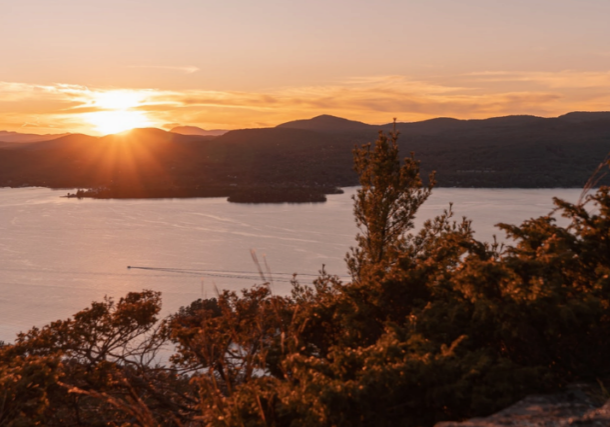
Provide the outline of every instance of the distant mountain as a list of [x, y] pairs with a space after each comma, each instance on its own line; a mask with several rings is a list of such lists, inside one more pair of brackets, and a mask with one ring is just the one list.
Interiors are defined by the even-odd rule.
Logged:
[[168, 143], [185, 143], [207, 141], [207, 138], [195, 135], [186, 135], [178, 134], [155, 128], [136, 128], [124, 132], [97, 137], [81, 134], [71, 134], [60, 138], [27, 145], [23, 148], [29, 150], [46, 149], [56, 147], [67, 146], [73, 144], [92, 143], [105, 145], [120, 144], [142, 144], [151, 146]]
[[224, 134], [228, 132], [228, 130], [207, 130], [194, 126], [179, 126], [171, 129], [170, 132], [185, 135], [210, 136], [219, 136]]
[[47, 141], [21, 145], [0, 151], [0, 186], [32, 185], [56, 188], [93, 187], [119, 185], [131, 188], [141, 186], [150, 187], [167, 186], [171, 187], [175, 185], [177, 175], [199, 174], [197, 163], [201, 150], [200, 146], [207, 145], [206, 137], [175, 134], [159, 129], [138, 129], [102, 137], [74, 134]]
[[116, 134], [107, 135], [100, 138], [100, 142], [110, 143], [113, 142], [122, 142], [127, 141], [131, 143], [136, 142], [150, 143], [169, 142], [187, 142], [198, 139], [191, 136], [193, 135], [182, 135], [156, 128], [136, 128]]
[[7, 131], [0, 131], [0, 141], [6, 143], [28, 143], [44, 141], [49, 140], [56, 139], [63, 136], [68, 135], [68, 133], [58, 134], [47, 134], [43, 135], [33, 134], [27, 134], [15, 132]]
[[[465, 128], [465, 121], [452, 118], [446, 118], [442, 117], [416, 122], [400, 122], [396, 123], [397, 130], [403, 133], [428, 134], [435, 134], [447, 131], [453, 131]], [[389, 123], [381, 126], [379, 128], [386, 131], [390, 131], [393, 127], [393, 123]]]
[[[538, 117], [525, 115], [516, 115], [488, 119], [464, 120], [442, 117], [416, 122], [396, 122], [396, 127], [399, 132], [425, 135], [437, 134], [449, 131], [486, 128], [491, 127], [514, 126], [526, 125], [546, 119]], [[292, 121], [278, 125], [277, 128], [287, 128], [336, 133], [341, 132], [392, 130], [394, 124], [390, 123], [379, 125], [372, 125], [329, 115], [322, 115], [309, 119]]]
[[560, 119], [568, 121], [577, 122], [586, 122], [602, 120], [610, 120], [610, 112], [573, 112], [557, 117]]
[[80, 149], [85, 149], [90, 145], [96, 143], [100, 139], [97, 137], [81, 134], [70, 134], [54, 139], [45, 141], [35, 142], [28, 144], [21, 144], [18, 146], [14, 146], [16, 151], [27, 152], [42, 150], [61, 150], [69, 148]]
[[503, 116], [485, 119], [471, 120], [466, 120], [467, 123], [478, 123], [485, 124], [491, 126], [522, 126], [531, 124], [536, 123], [540, 123], [546, 119], [542, 117], [530, 115], [511, 115], [507, 116]]
[[[290, 193], [296, 188], [312, 188], [327, 193], [331, 187], [357, 185], [358, 181], [353, 169], [353, 146], [375, 141], [379, 129], [390, 130], [393, 124], [371, 125], [330, 116], [322, 116], [313, 119], [291, 122], [272, 128], [234, 130], [217, 137], [178, 134], [157, 129], [137, 129], [119, 134], [102, 137], [70, 135], [52, 140], [25, 144], [0, 144], [0, 186], [34, 185], [55, 188], [84, 188], [105, 189], [111, 197], [184, 197], [188, 195], [228, 196], [240, 191], [246, 196], [256, 194]], [[443, 187], [528, 188], [581, 187], [610, 151], [610, 113], [572, 113], [558, 118], [545, 118], [530, 116], [510, 116], [479, 120], [462, 120], [442, 118], [410, 123], [396, 123], [400, 132], [399, 147], [402, 157], [413, 151], [420, 161], [424, 176], [435, 170], [438, 185]], [[600, 183], [610, 184], [610, 176]]]
[[81, 134], [71, 134], [54, 139], [27, 144], [23, 144], [18, 147], [21, 151], [30, 151], [77, 150], [82, 150], [84, 152], [94, 147], [110, 147], [114, 145], [121, 144], [131, 147], [138, 145], [146, 145], [150, 147], [161, 144], [178, 142], [177, 143], [191, 142], [200, 139], [197, 137], [175, 134], [156, 128], [140, 128], [101, 137], [97, 137]]
[[309, 130], [317, 131], [330, 132], [358, 131], [375, 129], [375, 126], [330, 115], [321, 115], [311, 119], [290, 121], [276, 126], [278, 128], [285, 128]]
[[16, 146], [21, 145], [18, 143], [9, 143], [1, 142], [0, 140], [0, 149], [8, 149], [13, 148]]
[[[404, 135], [440, 135], [457, 132], [464, 135], [470, 135], [495, 131], [500, 132], [504, 129], [512, 129], [525, 128], [532, 125], [543, 123], [549, 119], [534, 116], [522, 115], [515, 115], [513, 116], [508, 116], [485, 119], [481, 119], [463, 120], [451, 118], [437, 118], [423, 121], [406, 123], [400, 122], [396, 124], [397, 130]], [[393, 124], [386, 124], [379, 128], [388, 131], [392, 129]]]

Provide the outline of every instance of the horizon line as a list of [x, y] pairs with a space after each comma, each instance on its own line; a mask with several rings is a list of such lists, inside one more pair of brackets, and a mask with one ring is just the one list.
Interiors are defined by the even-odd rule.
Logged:
[[[386, 126], [392, 124], [392, 122], [382, 123], [369, 123], [324, 113], [310, 118], [292, 120], [280, 123], [274, 126], [249, 127], [228, 129], [205, 129], [193, 124], [179, 124], [172, 126], [169, 130], [162, 127], [157, 127], [153, 126], [147, 127], [136, 127], [124, 131], [112, 133], [96, 135], [80, 132], [62, 132], [55, 134], [51, 133], [21, 132], [4, 130], [0, 130], [0, 133], [7, 133], [24, 135], [25, 134], [43, 136], [51, 136], [58, 135], [62, 136], [75, 135], [84, 135], [98, 137], [102, 137], [124, 133], [139, 129], [155, 129], [170, 133], [178, 133], [171, 130], [180, 127], [194, 127], [208, 132], [219, 131], [224, 131], [228, 132], [237, 130], [254, 129], [270, 129], [278, 127], [284, 124], [302, 121], [309, 121], [325, 116], [357, 123], [361, 123], [370, 126]], [[413, 121], [397, 121], [396, 124], [407, 124], [427, 122], [440, 119], [447, 119], [459, 121], [482, 121], [501, 118], [512, 117], [532, 117], [546, 119], [560, 118], [569, 114], [578, 113], [610, 113], [610, 110], [589, 111], [581, 110], [577, 110], [554, 116], [542, 116], [531, 114], [513, 114], [498, 116], [492, 116], [480, 119], [476, 118], [460, 119], [448, 116], [440, 116], [428, 119]], [[26, 126], [21, 129], [32, 129]]]

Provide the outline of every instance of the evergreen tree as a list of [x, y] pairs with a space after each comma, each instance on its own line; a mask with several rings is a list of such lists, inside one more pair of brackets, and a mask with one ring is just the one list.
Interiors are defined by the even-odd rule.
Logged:
[[352, 249], [347, 258], [348, 268], [354, 280], [358, 280], [366, 269], [370, 266], [388, 267], [397, 260], [405, 245], [405, 234], [414, 227], [413, 220], [418, 209], [428, 198], [434, 185], [434, 175], [430, 175], [428, 186], [423, 186], [419, 171], [419, 161], [415, 160], [413, 153], [405, 159], [401, 166], [397, 142], [399, 134], [396, 130], [394, 121], [394, 130], [387, 135], [380, 131], [378, 139], [372, 147], [370, 143], [354, 150], [354, 169], [358, 173], [361, 186], [354, 198], [354, 216], [360, 232], [356, 237], [358, 246]]

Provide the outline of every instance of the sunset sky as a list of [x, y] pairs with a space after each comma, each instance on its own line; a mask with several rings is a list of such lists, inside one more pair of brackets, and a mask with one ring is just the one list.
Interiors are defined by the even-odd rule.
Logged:
[[290, 120], [330, 114], [371, 123], [420, 120], [434, 117], [479, 118], [515, 114], [554, 116], [577, 110], [610, 111], [610, 0], [368, 0], [310, 0], [306, 1], [254, 0], [54, 0], [0, 0], [0, 130], [34, 133], [82, 132], [92, 134], [111, 133], [133, 127], [195, 125], [211, 130], [271, 126]]

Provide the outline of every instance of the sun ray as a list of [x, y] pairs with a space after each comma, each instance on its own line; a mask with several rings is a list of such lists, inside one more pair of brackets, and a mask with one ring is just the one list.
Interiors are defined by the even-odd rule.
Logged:
[[112, 90], [110, 91], [100, 91], [92, 92], [88, 94], [90, 98], [87, 104], [96, 111], [85, 113], [83, 115], [83, 119], [93, 126], [96, 131], [103, 134], [111, 134], [118, 133], [135, 128], [151, 127], [155, 124], [150, 119], [145, 111], [135, 109], [145, 104], [146, 98], [146, 93], [129, 90]]
[[102, 111], [85, 114], [85, 120], [94, 126], [95, 130], [103, 134], [111, 134], [118, 133], [135, 128], [141, 128], [153, 126], [153, 122], [147, 117], [145, 113], [141, 111], [121, 110], [117, 110], [113, 111]]

